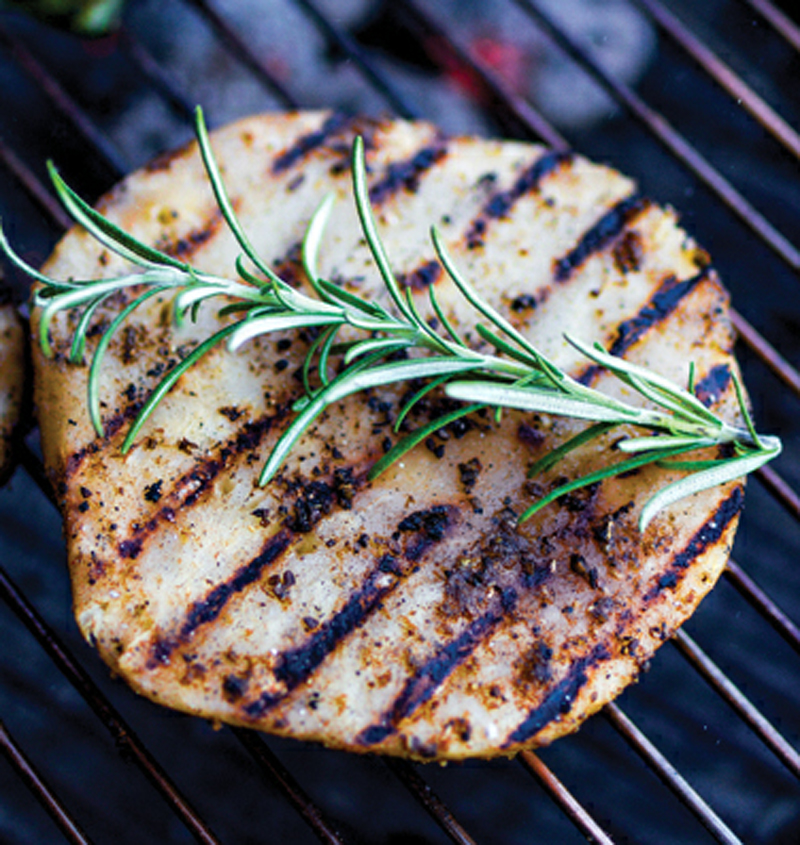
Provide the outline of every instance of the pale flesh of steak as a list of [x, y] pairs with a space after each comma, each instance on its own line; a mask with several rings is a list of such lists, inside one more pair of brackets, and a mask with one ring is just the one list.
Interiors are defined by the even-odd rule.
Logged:
[[[307, 333], [265, 337], [234, 354], [220, 348], [185, 376], [152, 417], [126, 458], [118, 451], [127, 426], [162, 373], [218, 325], [213, 307], [203, 307], [197, 324], [176, 329], [164, 297], [132, 315], [115, 339], [101, 377], [105, 439], [95, 437], [86, 412], [86, 367], [66, 363], [74, 319], [53, 325], [54, 360], [37, 355], [37, 401], [47, 463], [63, 509], [78, 625], [106, 661], [138, 691], [158, 702], [192, 713], [355, 751], [376, 751], [425, 759], [499, 755], [549, 742], [574, 728], [632, 681], [657, 647], [689, 616], [724, 568], [742, 504], [743, 484], [732, 483], [675, 504], [640, 534], [635, 523], [644, 500], [673, 476], [664, 469], [644, 470], [570, 495], [520, 526], [515, 516], [558, 482], [615, 460], [614, 436], [578, 452], [541, 478], [527, 479], [526, 468], [579, 428], [576, 423], [515, 413], [475, 415], [436, 434], [373, 484], [364, 476], [397, 437], [391, 426], [407, 388], [355, 396], [326, 413], [303, 439], [273, 483], [261, 490], [256, 476], [303, 390], [298, 371], [312, 337]], [[326, 191], [340, 195], [320, 256], [321, 272], [370, 298], [384, 296], [356, 221], [350, 186], [349, 153], [356, 132], [366, 139], [372, 202], [396, 273], [421, 297], [432, 284], [453, 321], [469, 334], [476, 318], [434, 260], [427, 229], [436, 223], [463, 274], [542, 350], [587, 383], [620, 392], [616, 382], [588, 364], [562, 340], [564, 330], [686, 383], [690, 360], [698, 367], [698, 396], [734, 418], [732, 337], [726, 295], [704, 252], [676, 225], [674, 214], [641, 198], [631, 181], [610, 169], [530, 144], [444, 137], [428, 124], [355, 120], [318, 112], [246, 119], [214, 134], [213, 143], [234, 206], [257, 249], [287, 280], [303, 285], [297, 250], [307, 222]], [[193, 145], [131, 176], [100, 203], [106, 213], [135, 235], [210, 272], [232, 275], [238, 250], [223, 223]], [[71, 231], [58, 247], [46, 270], [59, 278], [115, 275], [123, 263], [82, 232]], [[417, 427], [449, 406], [433, 393], [409, 419]]]

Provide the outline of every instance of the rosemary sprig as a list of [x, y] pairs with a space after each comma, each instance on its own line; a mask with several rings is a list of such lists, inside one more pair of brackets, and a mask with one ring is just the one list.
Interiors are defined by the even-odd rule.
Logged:
[[[437, 429], [481, 408], [494, 407], [565, 416], [594, 423], [534, 464], [531, 474], [544, 472], [573, 451], [619, 426], [642, 429], [644, 434], [621, 439], [616, 446], [626, 457], [555, 489], [531, 505], [521, 516], [523, 520], [567, 492], [651, 463], [688, 473], [655, 493], [639, 515], [642, 531], [658, 511], [686, 496], [748, 474], [781, 453], [779, 438], [757, 434], [737, 378], [735, 386], [744, 427], [729, 424], [703, 405], [694, 393], [694, 371], [691, 367], [686, 390], [659, 375], [566, 335], [566, 340], [582, 354], [610, 372], [649, 403], [645, 406], [634, 405], [577, 382], [537, 349], [477, 293], [457, 269], [435, 227], [430, 234], [438, 258], [457, 289], [482, 319], [474, 327], [491, 352], [472, 349], [448, 320], [436, 297], [435, 286], [429, 286], [429, 306], [444, 331], [436, 332], [423, 317], [410, 291], [398, 282], [380, 237], [369, 200], [363, 142], [355, 140], [352, 161], [354, 199], [362, 230], [392, 304], [391, 310], [327, 280], [318, 270], [319, 249], [334, 200], [326, 196], [311, 220], [303, 243], [302, 262], [312, 291], [309, 295], [283, 281], [257, 253], [236, 216], [214, 158], [201, 109], [197, 109], [196, 126], [200, 152], [219, 207], [242, 252], [233, 279], [207, 274], [137, 240], [86, 204], [50, 166], [55, 191], [71, 215], [102, 244], [138, 268], [116, 278], [61, 281], [46, 276], [17, 256], [0, 228], [0, 246], [10, 260], [39, 283], [32, 302], [40, 309], [39, 341], [45, 356], [53, 355], [48, 332], [54, 316], [61, 311], [80, 310], [69, 357], [76, 363], [84, 358], [87, 334], [97, 309], [118, 291], [133, 290], [133, 298], [117, 313], [94, 347], [88, 379], [88, 408], [97, 436], [103, 436], [98, 389], [100, 368], [111, 338], [128, 316], [151, 297], [173, 291], [175, 322], [195, 318], [204, 301], [222, 296], [221, 316], [235, 318], [202, 342], [163, 377], [145, 403], [122, 443], [123, 454], [131, 448], [148, 417], [177, 380], [212, 348], [225, 341], [232, 352], [253, 338], [270, 332], [317, 327], [319, 334], [310, 346], [302, 369], [306, 393], [295, 403], [296, 416], [278, 440], [262, 470], [258, 483], [266, 484], [276, 473], [299, 438], [325, 408], [358, 391], [416, 380], [426, 382], [398, 412], [395, 427], [398, 431], [412, 409], [432, 389], [443, 389], [450, 398], [466, 403], [401, 438], [374, 466], [369, 476], [373, 479]], [[732, 456], [711, 460], [674, 460], [698, 449], [727, 445]], [[355, 329], [355, 339], [339, 340], [340, 329]], [[330, 357], [339, 358], [338, 372], [331, 377]]]

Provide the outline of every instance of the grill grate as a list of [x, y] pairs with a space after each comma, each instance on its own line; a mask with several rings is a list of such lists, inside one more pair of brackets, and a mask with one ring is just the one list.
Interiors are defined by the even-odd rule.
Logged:
[[[557, 126], [475, 48], [476, 40], [445, 1], [403, 0], [392, 5], [390, 22], [419, 48], [437, 72], [413, 70], [385, 51], [398, 48], [393, 38], [376, 46], [339, 20], [342, 6], [308, 0], [274, 2], [279, 14], [309, 28], [297, 42], [317, 80], [333, 70], [345, 89], [336, 102], [319, 102], [305, 75], [299, 83], [280, 43], [261, 49], [268, 36], [244, 29], [231, 4], [188, 0], [163, 4], [133, 3], [121, 34], [93, 45], [56, 35], [13, 14], [0, 15], [0, 68], [7, 80], [28, 79], [38, 104], [24, 114], [8, 83], [0, 148], [2, 213], [19, 225], [14, 237], [41, 259], [66, 221], [41, 182], [41, 161], [68, 139], [70, 181], [87, 195], [107, 188], [121, 172], [185, 138], [193, 100], [203, 98], [170, 62], [157, 26], [207, 27], [217, 63], [220, 46], [256, 83], [241, 99], [264, 108], [332, 105], [434, 118], [450, 131], [478, 128], [574, 146], [639, 175], [650, 193], [678, 204], [712, 251], [741, 311], [735, 314], [746, 372], [764, 428], [780, 430], [788, 448], [780, 472], [767, 467], [753, 485], [736, 552], [746, 565], [731, 561], [724, 580], [675, 641], [676, 649], [660, 651], [651, 674], [574, 737], [517, 759], [431, 769], [393, 760], [359, 759], [237, 730], [209, 731], [205, 724], [153, 708], [110, 680], [78, 637], [71, 620], [56, 519], [34, 443], [20, 450], [20, 469], [2, 497], [0, 592], [11, 614], [0, 619], [0, 632], [13, 647], [4, 650], [0, 744], [10, 765], [1, 772], [0, 835], [15, 841], [50, 842], [57, 827], [68, 841], [133, 841], [514, 842], [700, 842], [793, 842], [800, 836], [797, 694], [800, 683], [800, 630], [790, 617], [800, 615], [800, 578], [793, 569], [800, 507], [792, 458], [797, 433], [792, 404], [800, 394], [800, 376], [789, 360], [797, 357], [796, 314], [784, 314], [800, 265], [800, 251], [787, 236], [797, 211], [798, 101], [778, 95], [779, 109], [767, 104], [797, 67], [798, 27], [768, 0], [708, 3], [705, 16], [688, 4], [635, 0], [642, 14], [662, 33], [650, 71], [636, 90], [602, 68], [568, 25], [555, 22], [552, 3], [511, 0], [462, 6], [488, 32], [516, 7], [521, 31], [550, 39], [608, 92], [624, 112], [588, 127]], [[132, 162], [124, 105], [112, 105], [99, 77], [108, 72], [131, 103], [156, 100], [153, 146]], [[751, 72], [735, 31], [736, 24], [758, 29], [760, 46], [773, 54], [770, 80]], [[763, 168], [762, 183], [730, 166], [717, 123], [733, 122], [745, 143], [747, 168]], [[671, 107], [679, 80], [688, 103], [675, 121], [646, 101], [648, 91]], [[211, 118], [221, 123], [240, 89], [220, 84]], [[731, 37], [724, 62], [705, 43]], [[639, 125], [669, 153], [666, 158], [652, 148]], [[668, 789], [644, 773], [637, 754]], [[747, 281], [767, 277], [754, 295]], [[690, 118], [706, 113], [701, 132]], [[729, 117], [729, 97], [742, 103]], [[732, 21], [721, 34], [714, 21]], [[19, 295], [24, 283], [10, 274]], [[64, 677], [51, 675], [48, 659]]]

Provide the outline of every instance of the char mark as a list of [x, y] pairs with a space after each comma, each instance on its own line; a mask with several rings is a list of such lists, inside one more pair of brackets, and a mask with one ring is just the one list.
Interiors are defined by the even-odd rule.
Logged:
[[712, 546], [717, 544], [730, 524], [742, 510], [744, 497], [743, 488], [740, 483], [719, 506], [714, 514], [698, 530], [684, 549], [676, 554], [668, 567], [654, 582], [642, 599], [645, 605], [660, 595], [664, 589], [677, 587], [682, 573]]
[[266, 542], [259, 555], [247, 564], [239, 568], [230, 579], [218, 585], [203, 599], [193, 603], [179, 634], [180, 640], [187, 640], [199, 627], [213, 621], [219, 616], [230, 599], [260, 578], [264, 570], [273, 564], [288, 547], [291, 540], [291, 534], [287, 531], [281, 531]]
[[712, 406], [719, 401], [727, 389], [732, 379], [732, 374], [728, 363], [721, 363], [712, 368], [705, 377], [696, 383], [695, 388], [695, 395], [701, 402], [707, 406]]
[[563, 258], [555, 260], [555, 282], [566, 283], [572, 276], [592, 255], [600, 253], [611, 243], [642, 213], [649, 207], [649, 201], [637, 193], [623, 199], [610, 208], [589, 230], [585, 232], [574, 247]]
[[401, 522], [394, 536], [395, 541], [405, 534], [404, 553], [400, 558], [386, 553], [377, 561], [377, 565], [366, 577], [361, 587], [353, 593], [341, 609], [318, 627], [307, 641], [298, 647], [284, 652], [278, 657], [275, 678], [284, 685], [284, 691], [279, 693], [266, 693], [243, 707], [246, 717], [256, 719], [271, 709], [311, 676], [324, 661], [353, 631], [362, 626], [369, 617], [409, 574], [424, 551], [444, 538], [451, 524], [449, 509], [445, 506], [436, 506], [428, 510], [415, 512]]
[[404, 573], [398, 561], [387, 555], [382, 558], [366, 578], [363, 584], [339, 611], [316, 629], [310, 639], [301, 646], [284, 652], [280, 655], [275, 673], [275, 678], [285, 686], [285, 691], [277, 694], [266, 693], [244, 707], [245, 714], [251, 718], [258, 718], [275, 706], [303, 682], [308, 679], [341, 642], [365, 622], [372, 612], [380, 607], [382, 602], [399, 584]]
[[474, 652], [479, 645], [487, 639], [505, 617], [516, 606], [517, 594], [513, 588], [505, 588], [491, 609], [476, 619], [457, 637], [449, 642], [415, 672], [414, 676], [407, 681], [392, 705], [383, 715], [377, 723], [365, 729], [356, 740], [360, 745], [371, 746], [380, 743], [397, 730], [398, 724], [426, 702], [459, 665]]
[[[612, 355], [621, 357], [643, 337], [646, 333], [669, 317], [676, 309], [682, 300], [709, 276], [711, 269], [706, 267], [693, 277], [680, 281], [671, 276], [666, 278], [647, 302], [634, 316], [621, 322], [616, 329], [615, 336], [607, 348]], [[591, 384], [603, 368], [597, 365], [591, 365], [577, 379], [584, 384]]]
[[425, 290], [437, 282], [442, 275], [443, 271], [441, 266], [438, 261], [433, 260], [424, 263], [415, 269], [406, 274], [402, 274], [398, 276], [398, 280], [405, 286], [414, 290], [421, 291]]
[[[205, 458], [177, 480], [170, 491], [162, 491], [158, 500], [159, 508], [145, 523], [135, 523], [131, 535], [119, 542], [118, 551], [121, 557], [135, 559], [142, 551], [145, 541], [164, 523], [173, 524], [177, 516], [192, 508], [210, 487], [219, 474], [239, 455], [252, 452], [256, 448], [275, 422], [284, 416], [285, 410], [280, 409], [276, 415], [246, 422], [237, 434], [226, 442], [216, 455]], [[143, 498], [148, 498], [145, 492]]]
[[426, 510], [415, 511], [399, 523], [397, 535], [406, 534], [405, 554], [408, 560], [416, 561], [434, 544], [442, 540], [453, 523], [454, 508], [448, 506], [438, 505]]
[[680, 282], [671, 276], [664, 280], [648, 302], [635, 316], [620, 323], [617, 329], [616, 336], [609, 349], [611, 354], [621, 356], [635, 344], [645, 333], [672, 314], [683, 298], [693, 291], [709, 274], [709, 268], [705, 268], [696, 275]]
[[313, 151], [323, 146], [330, 138], [342, 133], [351, 125], [353, 119], [338, 113], [329, 117], [320, 128], [301, 136], [287, 149], [274, 160], [272, 166], [272, 173], [277, 175], [288, 170], [300, 162]]
[[433, 143], [417, 151], [414, 155], [403, 161], [390, 163], [386, 169], [384, 177], [369, 188], [369, 197], [372, 204], [377, 206], [386, 201], [402, 190], [412, 193], [417, 193], [422, 175], [437, 164], [446, 156], [448, 151], [446, 144], [442, 138], [437, 138]]
[[468, 229], [466, 236], [466, 244], [469, 249], [475, 249], [483, 244], [489, 221], [507, 217], [517, 201], [524, 196], [538, 191], [543, 180], [549, 175], [572, 160], [572, 154], [563, 152], [550, 151], [539, 157], [528, 167], [523, 172], [509, 189], [493, 194]]
[[173, 240], [165, 240], [157, 245], [161, 251], [182, 261], [189, 261], [196, 252], [205, 244], [213, 238], [223, 222], [223, 218], [220, 210], [215, 208], [208, 220], [202, 225], [195, 228], [190, 231], [179, 236]]
[[184, 622], [177, 634], [166, 639], [159, 639], [153, 644], [150, 666], [160, 663], [167, 663], [173, 651], [182, 643], [187, 641], [199, 628], [216, 620], [232, 598], [260, 579], [264, 571], [275, 563], [290, 545], [292, 537], [290, 532], [282, 530], [266, 542], [258, 556], [238, 569], [229, 579], [214, 587], [204, 598], [193, 603], [189, 609]]
[[574, 662], [565, 676], [539, 706], [532, 710], [518, 727], [506, 738], [501, 747], [505, 749], [530, 740], [553, 721], [568, 713], [580, 691], [588, 681], [587, 671], [596, 665], [610, 658], [610, 654], [605, 644], [599, 644], [583, 658]]
[[102, 440], [97, 438], [79, 450], [71, 454], [67, 460], [65, 470], [65, 481], [69, 481], [78, 471], [86, 458], [97, 453], [102, 448], [111, 441], [126, 423], [133, 421], [141, 409], [141, 402], [137, 401], [129, 404], [113, 416], [103, 420], [104, 436]]

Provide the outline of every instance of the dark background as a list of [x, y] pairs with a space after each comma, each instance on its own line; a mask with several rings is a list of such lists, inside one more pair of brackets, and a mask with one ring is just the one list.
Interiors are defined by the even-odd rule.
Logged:
[[[107, 190], [120, 174], [191, 137], [191, 123], [132, 63], [126, 48], [128, 36], [154, 56], [189, 106], [200, 102], [215, 125], [245, 114], [287, 106], [229, 49], [192, 2], [132, 0], [125, 9], [123, 31], [87, 40], [14, 13], [0, 12], [0, 138], [41, 179], [49, 157], [89, 200]], [[543, 109], [575, 149], [637, 177], [647, 195], [678, 208], [686, 227], [706, 246], [733, 296], [735, 307], [795, 365], [800, 361], [798, 276], [719, 202], [632, 117], [601, 96], [510, 1], [425, 0], [417, 4], [440, 23], [449, 38], [480, 52], [514, 93]], [[27, 474], [20, 469], [0, 495], [0, 563], [108, 695], [224, 842], [314, 842], [314, 837], [229, 731], [152, 706], [114, 681], [78, 635], [72, 620], [59, 518]], [[0, 717], [95, 842], [188, 842], [192, 839], [134, 765], [120, 756], [107, 732], [9, 609], [0, 604]], [[800, 244], [800, 182], [797, 162], [643, 16], [623, 3], [540, 2], [564, 17], [563, 24], [611, 64], [790, 239]], [[800, 785], [669, 644], [619, 703], [741, 838], [750, 843], [800, 843]], [[318, 5], [356, 41], [414, 111], [451, 132], [529, 136], [440, 46], [398, 14], [401, 3], [329, 0]], [[678, 843], [714, 841], [600, 716], [540, 755], [619, 843]], [[213, 6], [242, 35], [299, 106], [383, 113], [393, 108], [352, 59], [324, 35], [301, 5], [290, 0], [220, 0]], [[351, 842], [386, 843], [448, 841], [383, 763], [271, 738], [268, 743]], [[800, 729], [800, 658], [723, 579], [686, 628], [797, 748]], [[423, 767], [422, 773], [478, 842], [541, 843], [585, 841], [517, 761]], [[794, 126], [800, 126], [799, 56], [743, 1], [671, 2], [669, 7]], [[733, 556], [794, 619], [800, 618], [800, 531], [786, 511], [754, 479]], [[797, 487], [797, 398], [744, 347], [740, 353], [760, 430], [781, 434], [787, 448], [776, 469]], [[0, 167], [0, 214], [16, 246], [33, 264], [46, 258], [60, 232], [4, 166]], [[15, 843], [60, 842], [61, 834], [5, 761], [0, 761], [0, 840]], [[32, 52], [95, 123], [109, 149], [106, 157], [52, 103], [24, 68], [17, 45]], [[26, 296], [25, 280], [10, 270], [7, 280], [18, 302]]]

